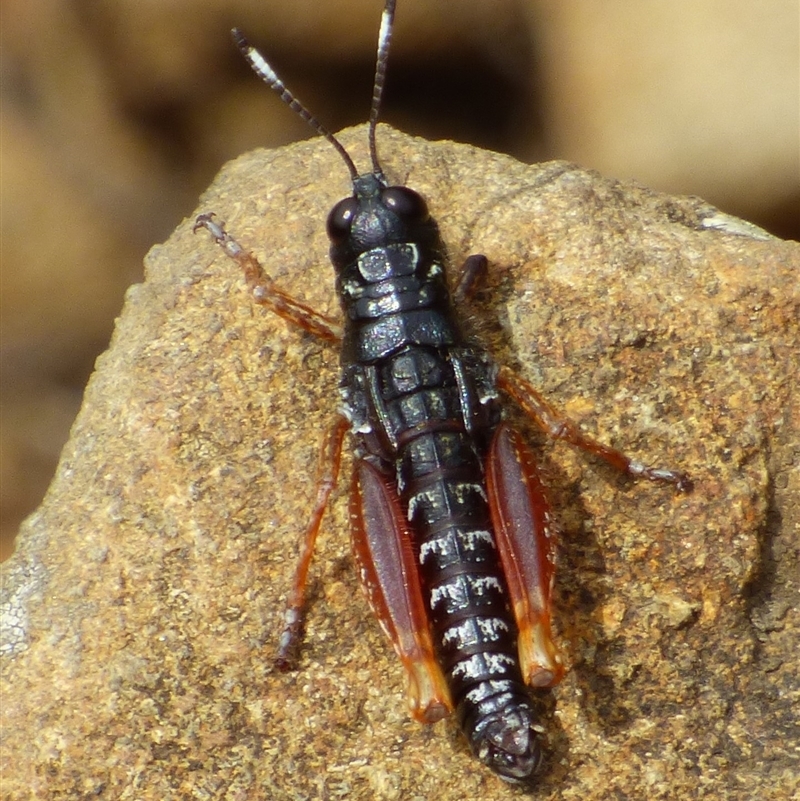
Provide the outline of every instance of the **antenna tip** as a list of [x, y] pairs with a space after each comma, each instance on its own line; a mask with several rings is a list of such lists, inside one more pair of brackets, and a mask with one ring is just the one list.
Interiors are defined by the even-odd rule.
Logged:
[[234, 42], [240, 50], [248, 50], [250, 47], [250, 45], [240, 29], [238, 27], [234, 27], [231, 31], [231, 35]]

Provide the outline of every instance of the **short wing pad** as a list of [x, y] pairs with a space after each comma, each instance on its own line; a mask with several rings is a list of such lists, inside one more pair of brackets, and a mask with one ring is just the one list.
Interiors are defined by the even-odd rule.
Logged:
[[445, 680], [436, 659], [418, 572], [419, 566], [413, 551], [408, 523], [395, 489], [390, 478], [368, 462], [361, 460], [355, 466], [350, 506], [352, 540], [361, 583], [365, 590], [371, 607], [401, 660], [408, 676], [408, 701], [411, 715], [420, 722], [432, 723], [448, 715], [453, 707]]
[[535, 466], [534, 457], [517, 432], [502, 423], [496, 431], [490, 448], [486, 469], [488, 494], [497, 544], [518, 630], [518, 650], [525, 683], [535, 687], [549, 687], [558, 683], [564, 675], [563, 661], [551, 636], [551, 600], [555, 562], [555, 541], [558, 531]]

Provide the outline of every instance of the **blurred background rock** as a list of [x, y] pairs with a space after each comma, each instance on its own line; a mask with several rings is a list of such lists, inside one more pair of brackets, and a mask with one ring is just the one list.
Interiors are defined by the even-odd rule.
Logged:
[[[381, 0], [94, 0], [4, 0], [0, 14], [2, 42], [1, 216], [2, 254], [2, 407], [0, 482], [2, 556], [8, 556], [19, 521], [37, 505], [49, 482], [94, 361], [106, 345], [126, 287], [141, 278], [141, 257], [194, 209], [197, 198], [225, 161], [256, 146], [275, 147], [311, 134], [252, 74], [231, 44], [227, 29], [237, 24], [270, 59], [288, 84], [331, 130], [366, 120]], [[800, 12], [796, 0], [677, 0], [673, 2], [610, 0], [400, 0], [384, 119], [402, 130], [430, 138], [450, 138], [505, 152], [525, 161], [565, 158], [621, 179], [633, 178], [663, 192], [698, 195], [785, 238], [800, 238]]]

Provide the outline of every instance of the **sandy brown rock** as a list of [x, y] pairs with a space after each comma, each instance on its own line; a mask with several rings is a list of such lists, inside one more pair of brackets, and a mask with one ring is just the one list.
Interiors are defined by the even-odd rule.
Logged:
[[[271, 657], [309, 503], [319, 439], [336, 406], [337, 354], [253, 306], [234, 265], [187, 220], [148, 256], [146, 282], [131, 289], [110, 349], [99, 361], [49, 495], [20, 536], [17, 554], [2, 567], [2, 766], [5, 798], [310, 798], [511, 798], [517, 794], [473, 762], [451, 721], [425, 729], [406, 718], [401, 671], [362, 600], [348, 554], [345, 480], [327, 519], [313, 571], [312, 604], [300, 670], [287, 676], [273, 672]], [[667, 488], [625, 482], [608, 469], [532, 432], [565, 534], [560, 547], [556, 625], [571, 670], [555, 696], [549, 731], [550, 758], [538, 798], [785, 799], [798, 789], [798, 590], [800, 411], [797, 392], [800, 247], [795, 244], [715, 228], [736, 225], [699, 200], [660, 195], [561, 163], [530, 166], [464, 146], [415, 140], [382, 127], [379, 140], [388, 174], [426, 194], [454, 261], [481, 250], [493, 263], [488, 287], [472, 308], [471, 319], [501, 361], [512, 364], [589, 431], [642, 459], [688, 470], [698, 483], [693, 495], [678, 498]], [[329, 145], [315, 142], [245, 155], [225, 168], [197, 208], [216, 211], [242, 243], [253, 247], [282, 286], [324, 312], [337, 313], [323, 225], [329, 207], [348, 191], [347, 176]], [[343, 135], [359, 164], [366, 164], [363, 128]]]

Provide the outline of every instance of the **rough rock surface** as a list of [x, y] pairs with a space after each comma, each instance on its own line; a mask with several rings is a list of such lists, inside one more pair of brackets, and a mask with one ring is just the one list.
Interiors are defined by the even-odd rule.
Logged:
[[[426, 194], [455, 264], [470, 252], [485, 252], [492, 264], [488, 285], [472, 305], [469, 322], [503, 362], [511, 364], [588, 431], [646, 461], [686, 469], [697, 482], [692, 496], [623, 480], [606, 467], [530, 431], [565, 532], [560, 545], [556, 627], [570, 668], [547, 724], [549, 761], [536, 797], [572, 799], [787, 799], [800, 790], [800, 660], [800, 559], [799, 246], [750, 232], [697, 199], [667, 197], [558, 162], [531, 166], [468, 147], [416, 140], [382, 127], [378, 139], [388, 175]], [[406, 717], [401, 670], [362, 599], [349, 559], [345, 480], [326, 519], [313, 571], [312, 600], [300, 670], [289, 675], [274, 672], [271, 657], [310, 499], [320, 437], [336, 406], [337, 354], [252, 304], [236, 268], [204, 234], [193, 236], [191, 219], [148, 255], [146, 282], [131, 289], [110, 349], [100, 358], [50, 492], [19, 537], [17, 553], [2, 568], [2, 769], [4, 798], [424, 799], [509, 798], [519, 795], [472, 761], [452, 721], [425, 729]], [[245, 155], [225, 168], [197, 208], [216, 211], [241, 242], [254, 248], [280, 285], [322, 311], [337, 313], [323, 223], [330, 206], [348, 191], [345, 170], [329, 145], [319, 141]], [[342, 136], [360, 165], [366, 164], [363, 127]]]

